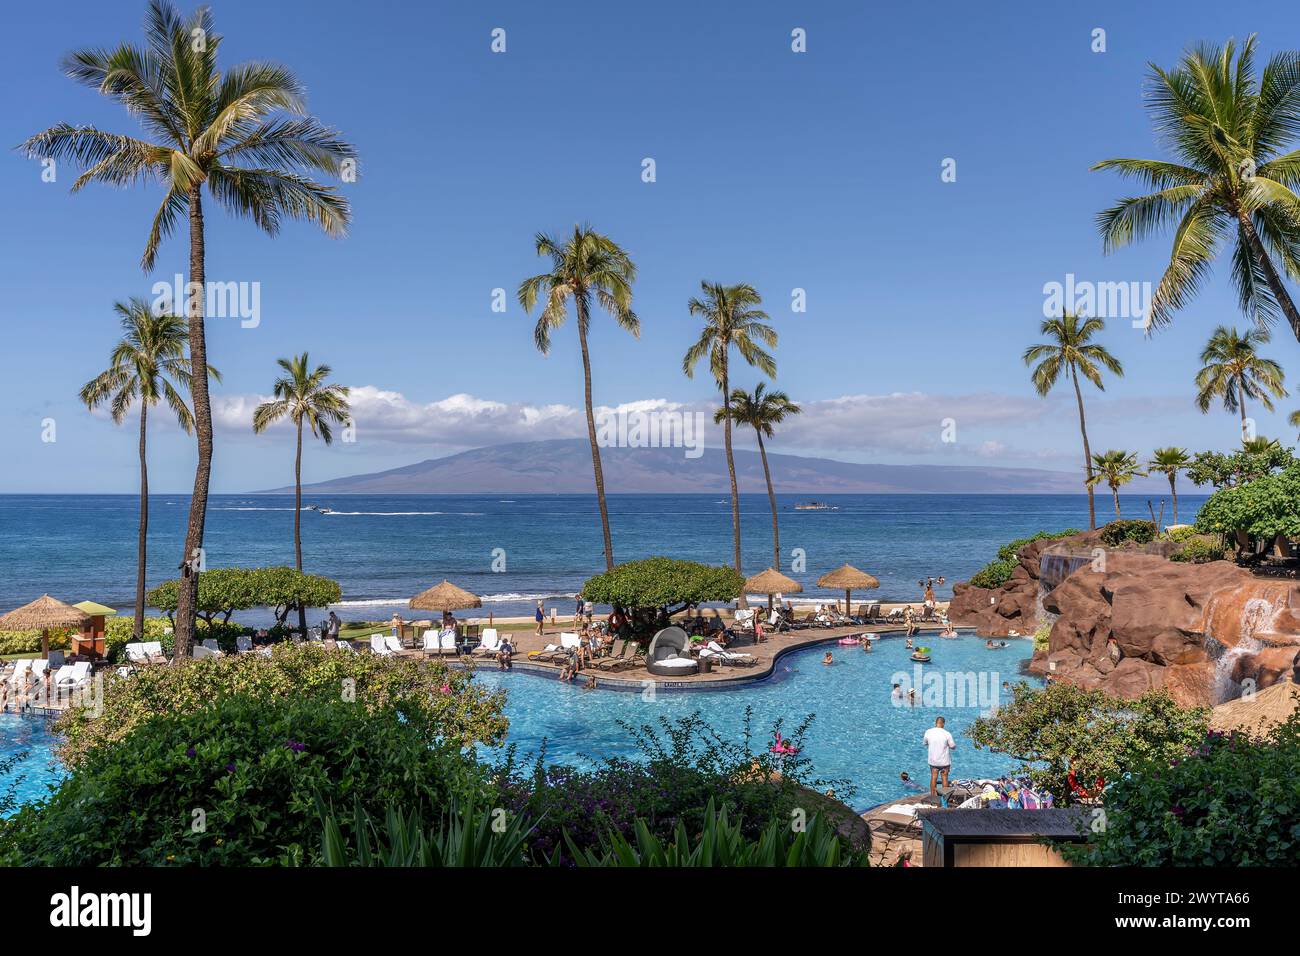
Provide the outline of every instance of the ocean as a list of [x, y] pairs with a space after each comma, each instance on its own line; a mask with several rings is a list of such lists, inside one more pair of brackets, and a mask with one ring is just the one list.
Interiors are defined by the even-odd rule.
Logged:
[[[483, 597], [483, 615], [529, 615], [539, 598], [567, 615], [584, 580], [603, 569], [600, 523], [594, 495], [325, 495], [305, 495], [302, 525], [305, 570], [339, 580], [344, 600], [335, 608], [344, 620], [387, 620], [395, 611], [410, 616], [406, 601], [445, 577]], [[920, 601], [922, 579], [944, 577], [940, 598], [994, 557], [1003, 542], [1039, 531], [1087, 526], [1085, 495], [823, 495], [836, 510], [796, 511], [803, 496], [778, 495], [783, 571], [804, 585], [795, 602], [815, 602], [842, 595], [815, 587], [817, 577], [846, 562], [879, 577], [882, 587], [861, 597], [885, 601]], [[133, 605], [138, 498], [130, 495], [0, 495], [0, 610], [9, 610], [47, 593], [70, 603], [90, 599], [129, 613]], [[608, 499], [616, 562], [659, 555], [729, 565], [732, 553], [729, 499], [711, 495], [612, 495]], [[293, 565], [293, 496], [216, 495], [209, 502], [205, 545], [208, 567]], [[188, 506], [186, 495], [151, 495], [149, 547], [149, 587], [176, 575]], [[742, 495], [743, 565], [749, 575], [772, 564], [771, 516], [766, 495]], [[1134, 494], [1120, 497], [1125, 518], [1148, 517], [1148, 499], [1159, 514], [1160, 500]], [[274, 620], [270, 609], [252, 609], [235, 615], [238, 622], [261, 627]], [[1180, 495], [1180, 519], [1190, 521], [1205, 496]], [[1113, 513], [1109, 495], [1097, 495], [1099, 521]], [[323, 611], [308, 613], [312, 624], [325, 615]]]

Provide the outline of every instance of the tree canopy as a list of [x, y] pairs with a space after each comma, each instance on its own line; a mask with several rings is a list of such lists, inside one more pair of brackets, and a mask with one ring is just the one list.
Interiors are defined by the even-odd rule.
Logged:
[[1241, 533], [1258, 540], [1270, 541], [1280, 536], [1293, 539], [1300, 538], [1300, 462], [1280, 472], [1266, 475], [1238, 485], [1220, 488], [1200, 507], [1195, 528], [1204, 533], [1234, 534]]
[[[228, 620], [233, 612], [259, 606], [275, 607], [277, 620], [282, 622], [290, 611], [301, 607], [322, 607], [342, 600], [339, 582], [324, 577], [306, 574], [289, 567], [265, 568], [222, 568], [205, 571], [200, 574], [196, 610], [210, 625], [219, 614], [223, 622]], [[152, 590], [147, 595], [148, 604], [171, 615], [175, 612], [180, 582], [172, 578]]]
[[732, 568], [712, 566], [664, 557], [653, 557], [618, 565], [613, 570], [590, 578], [583, 586], [582, 597], [596, 602], [628, 608], [665, 608], [672, 614], [689, 605], [712, 601], [731, 601], [743, 591], [744, 578]]

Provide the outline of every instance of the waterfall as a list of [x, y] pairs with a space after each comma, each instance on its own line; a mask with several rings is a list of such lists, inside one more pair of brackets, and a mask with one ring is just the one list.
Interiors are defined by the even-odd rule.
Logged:
[[[1241, 684], [1232, 677], [1240, 660], [1258, 653], [1267, 646], [1254, 635], [1271, 632], [1279, 608], [1271, 599], [1253, 596], [1243, 603], [1236, 621], [1238, 639], [1230, 647], [1213, 634], [1207, 623], [1205, 642], [1206, 653], [1214, 662], [1212, 693], [1215, 705], [1238, 698], [1242, 692]], [[1212, 612], [1217, 601], [1217, 594], [1207, 607], [1207, 612]], [[1213, 613], [1206, 613], [1207, 622], [1213, 619]]]

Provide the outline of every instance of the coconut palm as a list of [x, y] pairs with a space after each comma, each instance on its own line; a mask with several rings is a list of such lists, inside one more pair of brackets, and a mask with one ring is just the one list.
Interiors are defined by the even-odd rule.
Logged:
[[20, 148], [30, 157], [70, 161], [85, 170], [72, 187], [74, 193], [92, 181], [121, 186], [148, 180], [158, 181], [165, 191], [144, 245], [142, 268], [152, 270], [161, 242], [186, 220], [189, 228], [189, 303], [189, 357], [193, 364], [192, 399], [198, 456], [181, 567], [182, 575], [175, 618], [175, 656], [184, 659], [191, 644], [212, 456], [212, 430], [204, 320], [206, 290], [203, 188], [218, 205], [274, 236], [285, 219], [308, 219], [332, 236], [343, 236], [350, 219], [349, 204], [332, 186], [321, 185], [304, 174], [313, 170], [340, 176], [352, 167], [354, 152], [336, 133], [305, 113], [302, 85], [289, 70], [275, 63], [250, 62], [219, 71], [216, 60], [221, 41], [208, 8], [200, 7], [187, 19], [165, 0], [150, 0], [144, 28], [146, 44], [74, 51], [63, 59], [63, 70], [74, 80], [95, 89], [124, 107], [141, 126], [147, 139], [112, 133], [88, 126], [56, 125], [28, 139]]
[[1300, 429], [1300, 410], [1291, 412], [1288, 418], [1288, 424], [1294, 428]]
[[607, 571], [613, 569], [614, 563], [602, 467], [594, 418], [588, 336], [593, 300], [607, 311], [623, 329], [639, 338], [640, 322], [632, 308], [632, 288], [637, 270], [627, 253], [609, 238], [596, 232], [588, 225], [575, 225], [572, 234], [565, 240], [539, 233], [535, 239], [536, 254], [551, 259], [551, 271], [523, 280], [517, 291], [518, 300], [526, 313], [530, 313], [541, 298], [545, 301], [534, 329], [534, 345], [544, 355], [549, 353], [552, 333], [567, 319], [567, 301], [572, 298], [577, 315], [577, 329], [583, 367], [585, 407]]
[[1091, 343], [1092, 337], [1104, 329], [1106, 323], [1100, 318], [1084, 318], [1066, 311], [1060, 318], [1048, 318], [1040, 325], [1040, 333], [1050, 338], [1049, 342], [1031, 346], [1023, 354], [1025, 365], [1033, 367], [1031, 379], [1039, 395], [1045, 397], [1058, 382], [1063, 373], [1068, 373], [1076, 398], [1085, 465], [1085, 485], [1087, 489], [1090, 530], [1096, 527], [1093, 472], [1093, 461], [1086, 429], [1085, 411], [1079, 379], [1080, 374], [1103, 392], [1102, 368], [1122, 377], [1122, 364], [1101, 345]]
[[1286, 393], [1282, 368], [1277, 362], [1259, 355], [1257, 348], [1269, 341], [1269, 333], [1263, 329], [1253, 329], [1240, 334], [1234, 327], [1218, 326], [1200, 356], [1203, 366], [1194, 379], [1198, 390], [1196, 404], [1205, 414], [1216, 400], [1221, 400], [1225, 410], [1239, 412], [1243, 440], [1248, 437], [1246, 398], [1257, 400], [1270, 412], [1274, 407], [1270, 397], [1284, 397]]
[[764, 383], [756, 384], [752, 394], [740, 388], [732, 390], [728, 407], [721, 407], [715, 412], [714, 423], [724, 423], [729, 411], [733, 422], [754, 427], [764, 472], [772, 515], [774, 557], [773, 568], [780, 570], [780, 559], [778, 512], [763, 437], [772, 438], [774, 433], [774, 426], [783, 422], [787, 415], [801, 414], [802, 408], [791, 401], [784, 391], [767, 392]]
[[775, 376], [775, 360], [758, 342], [774, 348], [778, 339], [777, 332], [765, 322], [769, 315], [756, 307], [762, 303], [760, 294], [749, 284], [725, 285], [702, 281], [703, 299], [692, 297], [687, 304], [690, 314], [703, 318], [705, 324], [700, 336], [683, 357], [683, 372], [692, 379], [696, 365], [707, 355], [710, 368], [723, 397], [724, 445], [730, 481], [735, 571], [741, 572], [741, 544], [738, 491], [732, 447], [732, 416], [729, 401], [729, 355], [733, 345], [748, 365], [757, 367], [770, 378]]
[[1136, 453], [1113, 449], [1093, 456], [1094, 473], [1089, 479], [1090, 484], [1095, 485], [1104, 481], [1112, 491], [1116, 516], [1118, 520], [1121, 516], [1118, 489], [1138, 477], [1146, 476], [1146, 472], [1140, 469]]
[[[273, 424], [286, 418], [293, 422], [296, 431], [294, 532], [295, 566], [300, 572], [303, 568], [301, 540], [301, 475], [303, 428], [305, 422], [313, 436], [322, 439], [327, 446], [333, 442], [333, 425], [349, 423], [348, 387], [325, 381], [333, 370], [327, 365], [318, 365], [314, 370], [310, 369], [308, 352], [290, 359], [280, 358], [277, 363], [285, 374], [273, 383], [274, 400], [257, 405], [253, 417], [253, 430], [260, 434]], [[300, 628], [305, 637], [305, 607], [299, 606]]]
[[[191, 389], [190, 363], [185, 354], [188, 335], [185, 320], [169, 313], [156, 314], [143, 299], [133, 298], [127, 302], [116, 302], [113, 307], [120, 320], [122, 337], [111, 351], [109, 367], [83, 386], [80, 392], [81, 401], [91, 410], [107, 404], [113, 421], [120, 425], [133, 405], [139, 405], [139, 441], [140, 494], [137, 553], [137, 574], [133, 631], [136, 640], [143, 638], [146, 583], [148, 512], [147, 422], [149, 408], [164, 400], [187, 435], [193, 428], [193, 417], [183, 395]], [[221, 376], [213, 366], [207, 366], [207, 375], [219, 381]]]
[[1276, 53], [1257, 77], [1254, 35], [1238, 49], [1230, 40], [1224, 47], [1203, 44], [1185, 52], [1178, 66], [1167, 72], [1152, 64], [1146, 101], [1158, 136], [1172, 154], [1171, 161], [1118, 158], [1097, 163], [1093, 169], [1111, 169], [1155, 191], [1145, 195], [1125, 198], [1096, 217], [1107, 253], [1171, 227], [1174, 236], [1170, 260], [1152, 296], [1149, 319], [1154, 326], [1165, 325], [1200, 289], [1219, 250], [1232, 239], [1231, 269], [1242, 309], [1252, 320], [1265, 325], [1282, 314], [1300, 339], [1300, 316], [1277, 266], [1294, 280], [1300, 277], [1300, 199], [1293, 190], [1300, 184], [1300, 150], [1286, 151], [1300, 129], [1300, 52]]
[[1147, 466], [1151, 472], [1160, 472], [1166, 475], [1171, 489], [1174, 525], [1179, 524], [1178, 513], [1178, 499], [1176, 485], [1176, 479], [1179, 471], [1187, 468], [1192, 462], [1185, 449], [1171, 446], [1155, 449]]

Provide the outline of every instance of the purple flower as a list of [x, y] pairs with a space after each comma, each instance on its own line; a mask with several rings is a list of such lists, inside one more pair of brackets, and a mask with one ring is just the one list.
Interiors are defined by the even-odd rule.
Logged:
[[191, 758], [196, 756], [196, 749], [192, 746], [186, 750], [186, 756]]
[[292, 739], [286, 741], [285, 746], [295, 753], [299, 753], [306, 749], [306, 745]]
[[226, 764], [226, 769], [228, 774], [232, 774], [236, 772], [236, 764], [233, 762]]

